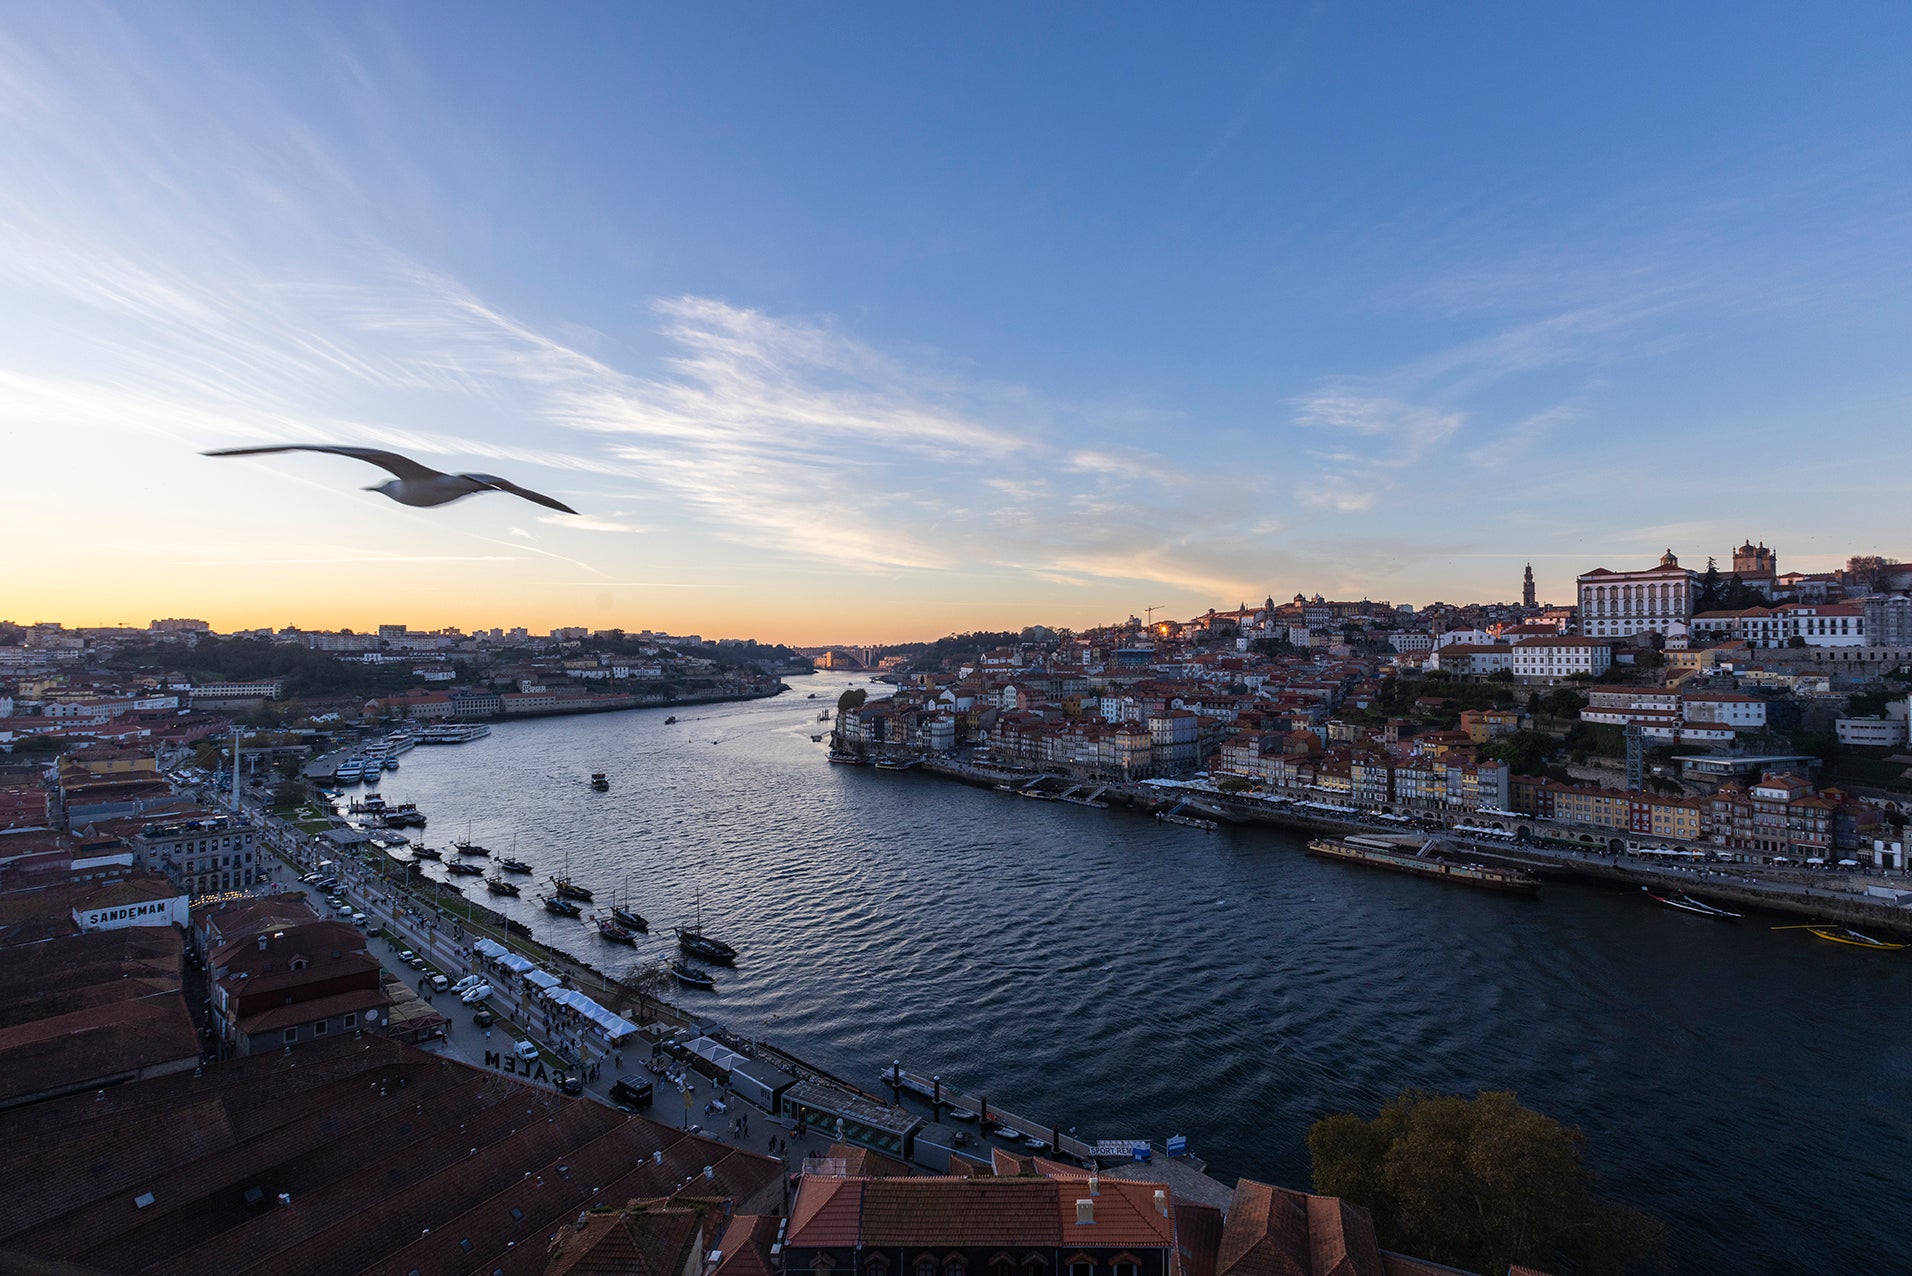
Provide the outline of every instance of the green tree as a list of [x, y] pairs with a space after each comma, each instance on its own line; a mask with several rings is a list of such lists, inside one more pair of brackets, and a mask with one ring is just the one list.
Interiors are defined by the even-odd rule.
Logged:
[[1504, 1272], [1514, 1263], [1587, 1274], [1618, 1273], [1664, 1250], [1664, 1227], [1647, 1214], [1602, 1198], [1598, 1177], [1582, 1163], [1583, 1133], [1521, 1105], [1512, 1092], [1484, 1092], [1471, 1099], [1408, 1090], [1389, 1103], [1372, 1122], [1348, 1113], [1330, 1115], [1313, 1124], [1308, 1135], [1315, 1191], [1347, 1199], [1371, 1211], [1383, 1247], [1478, 1272]]
[[1700, 580], [1700, 586], [1694, 605], [1695, 613], [1719, 609], [1721, 602], [1722, 582], [1715, 558], [1709, 556], [1706, 569]]
[[1481, 752], [1486, 757], [1506, 763], [1514, 773], [1526, 775], [1541, 775], [1546, 773], [1546, 766], [1556, 747], [1556, 742], [1550, 737], [1531, 731], [1521, 731], [1491, 741], [1482, 747]]
[[1559, 687], [1549, 692], [1543, 702], [1548, 715], [1557, 719], [1577, 719], [1580, 713], [1589, 704], [1587, 697], [1569, 687]]
[[868, 691], [863, 688], [850, 688], [841, 693], [837, 702], [837, 711], [839, 715], [846, 711], [860, 707], [867, 701]]

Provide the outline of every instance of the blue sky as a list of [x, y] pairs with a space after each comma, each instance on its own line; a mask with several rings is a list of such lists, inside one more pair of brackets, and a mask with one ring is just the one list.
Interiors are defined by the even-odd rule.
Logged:
[[[194, 610], [221, 624], [622, 624], [817, 641], [1183, 611], [1298, 590], [1414, 601], [1511, 597], [1530, 557], [1544, 596], [1567, 601], [1576, 571], [1651, 560], [1667, 544], [1696, 564], [1750, 535], [1780, 549], [1782, 569], [1831, 567], [1857, 551], [1904, 555], [1912, 253], [1911, 11], [1895, 6], [996, 6], [96, 6], [8, 6], [0, 24], [0, 418], [17, 475], [0, 534], [31, 549], [8, 611], [88, 623]], [[415, 512], [358, 489], [383, 477], [337, 458], [206, 461], [201, 448], [290, 438], [395, 445], [443, 468], [505, 472], [586, 512], [574, 521], [496, 496]]]

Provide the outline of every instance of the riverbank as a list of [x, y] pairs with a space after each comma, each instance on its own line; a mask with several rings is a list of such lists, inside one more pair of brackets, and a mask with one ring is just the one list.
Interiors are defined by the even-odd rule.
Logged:
[[[1632, 853], [1548, 847], [1531, 841], [1485, 843], [1461, 839], [1479, 858], [1529, 869], [1547, 877], [1585, 881], [1631, 889], [1696, 891], [1755, 910], [1912, 937], [1912, 912], [1843, 887], [1853, 880], [1839, 874], [1793, 870], [1781, 874], [1746, 864], [1663, 864]], [[1094, 792], [1097, 801], [1157, 816], [1184, 806], [1212, 819], [1239, 825], [1256, 825], [1311, 835], [1344, 836], [1355, 833], [1403, 833], [1409, 826], [1302, 809], [1295, 800], [1239, 797], [1204, 788], [1155, 786], [1144, 782], [1087, 782], [955, 759], [927, 758], [910, 769], [980, 787], [1026, 787], [1042, 783]]]
[[[657, 990], [706, 1030], [721, 1025], [873, 1093], [891, 1061], [1060, 1129], [1161, 1143], [1176, 1133], [1221, 1173], [1302, 1186], [1310, 1180], [1305, 1130], [1325, 1112], [1372, 1113], [1407, 1086], [1454, 1094], [1497, 1088], [1587, 1132], [1589, 1161], [1623, 1198], [1668, 1218], [1679, 1264], [1703, 1270], [1722, 1253], [1751, 1252], [1787, 1269], [1825, 1259], [1829, 1232], [1856, 1269], [1893, 1270], [1895, 1199], [1877, 1167], [1912, 1160], [1912, 1120], [1886, 1100], [1912, 1083], [1887, 1007], [1912, 996], [1912, 963], [1746, 922], [1723, 924], [1648, 903], [1639, 890], [1549, 881], [1539, 903], [1317, 860], [1280, 828], [1199, 833], [1126, 813], [1010, 797], [988, 783], [926, 783], [828, 763], [815, 718], [850, 682], [825, 673], [779, 698], [696, 709], [524, 723], [467, 746], [408, 753], [386, 789], [431, 813], [433, 824], [573, 878], [651, 918], [655, 932], [632, 948], [607, 944], [590, 925], [545, 914], [535, 898], [473, 898], [534, 929], [537, 940], [632, 982], [675, 952], [668, 923], [696, 918], [742, 953], [714, 990]], [[1837, 1189], [1802, 1194], [1775, 1188], [1775, 1167], [1790, 1165]], [[610, 793], [595, 793], [584, 780], [600, 769], [614, 777]], [[672, 1125], [686, 1117], [676, 1092], [661, 1094]], [[690, 1121], [711, 1094], [700, 1080]]]

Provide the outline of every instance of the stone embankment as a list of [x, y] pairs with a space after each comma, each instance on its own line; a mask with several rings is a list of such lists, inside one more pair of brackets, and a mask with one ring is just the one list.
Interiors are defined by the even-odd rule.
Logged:
[[[1556, 848], [1526, 841], [1488, 844], [1462, 839], [1480, 859], [1516, 865], [1552, 878], [1597, 882], [1620, 888], [1702, 893], [1707, 901], [1912, 937], [1912, 911], [1863, 895], [1866, 877], [1821, 870], [1779, 870], [1746, 864], [1660, 863], [1636, 854]], [[1133, 782], [1085, 785], [1098, 791], [1100, 801], [1148, 812], [1166, 811], [1182, 801], [1208, 817], [1235, 824], [1274, 827], [1301, 834], [1335, 836], [1357, 833], [1407, 833], [1407, 826], [1358, 819], [1257, 798], [1231, 796], [1206, 789], [1164, 788]], [[1042, 773], [942, 758], [928, 758], [914, 769], [980, 786], [1027, 785], [1042, 780]], [[1051, 786], [1085, 783], [1055, 776]], [[1599, 830], [1610, 839], [1612, 830]]]

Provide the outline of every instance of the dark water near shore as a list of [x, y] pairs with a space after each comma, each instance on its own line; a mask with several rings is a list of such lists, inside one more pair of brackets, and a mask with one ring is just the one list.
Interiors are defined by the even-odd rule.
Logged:
[[[538, 865], [541, 877], [565, 865], [605, 903], [624, 886], [654, 932], [633, 954], [524, 900], [485, 899], [610, 972], [663, 960], [671, 924], [692, 917], [700, 896], [707, 927], [744, 953], [717, 993], [677, 993], [683, 1004], [740, 1033], [767, 1037], [868, 1087], [893, 1057], [1019, 1111], [1098, 1138], [1186, 1136], [1216, 1174], [1307, 1186], [1306, 1126], [1327, 1111], [1371, 1112], [1401, 1088], [1516, 1090], [1525, 1103], [1586, 1130], [1591, 1158], [1619, 1194], [1666, 1220], [1682, 1270], [1912, 1270], [1912, 956], [1844, 949], [1750, 918], [1733, 926], [1651, 907], [1620, 893], [1551, 883], [1533, 902], [1305, 858], [1296, 837], [1264, 829], [1203, 834], [1112, 811], [1030, 801], [925, 777], [827, 765], [816, 719], [848, 680], [819, 674], [775, 700], [506, 724], [474, 744], [413, 750], [381, 786], [388, 799], [419, 802], [435, 846], [462, 834]], [[609, 794], [586, 786], [596, 769], [612, 775]]]

